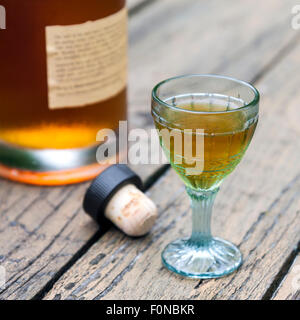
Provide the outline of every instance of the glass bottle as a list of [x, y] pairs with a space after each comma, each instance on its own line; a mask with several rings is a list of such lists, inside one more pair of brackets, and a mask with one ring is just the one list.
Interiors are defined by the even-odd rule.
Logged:
[[124, 0], [112, 0], [108, 1], [90, 0], [83, 1], [79, 0], [66, 1], [58, 0], [3, 0], [1, 4], [6, 10], [6, 29], [0, 31], [0, 175], [10, 179], [31, 184], [48, 185], [66, 184], [92, 179], [106, 166], [96, 163], [96, 150], [99, 144], [96, 140], [97, 131], [106, 128], [117, 130], [119, 120], [126, 120], [127, 52], [127, 13]]

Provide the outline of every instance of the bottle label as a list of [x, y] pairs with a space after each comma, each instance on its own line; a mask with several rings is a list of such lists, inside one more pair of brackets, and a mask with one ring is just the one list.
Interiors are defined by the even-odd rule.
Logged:
[[94, 21], [90, 21], [81, 24], [65, 26], [46, 26], [46, 35], [47, 69], [48, 91], [48, 105], [50, 109], [64, 108], [69, 107], [81, 107], [108, 99], [117, 94], [125, 88], [127, 80], [127, 10], [124, 8], [116, 13], [107, 17]]

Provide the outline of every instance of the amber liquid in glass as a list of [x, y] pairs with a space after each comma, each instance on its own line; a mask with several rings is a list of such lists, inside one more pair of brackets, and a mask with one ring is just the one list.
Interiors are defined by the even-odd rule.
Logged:
[[[176, 119], [177, 126], [172, 127], [172, 112], [170, 112], [170, 118], [165, 118], [166, 122], [162, 122], [155, 118], [156, 126], [158, 130], [166, 129], [171, 132], [175, 128], [181, 132], [181, 142], [172, 137], [169, 142], [164, 140], [164, 135], [160, 135], [160, 142], [167, 155], [172, 166], [189, 187], [198, 190], [208, 190], [217, 187], [226, 176], [231, 173], [240, 161], [246, 150], [254, 133], [257, 122], [257, 118], [253, 123], [246, 123], [243, 112], [238, 111], [236, 112], [213, 113], [217, 111], [224, 111], [224, 106], [204, 104], [191, 104], [176, 106], [182, 109], [197, 111], [204, 111], [207, 113], [199, 114], [195, 114], [181, 113], [180, 120]], [[185, 141], [183, 129], [192, 129], [191, 139]], [[197, 154], [197, 143], [203, 144], [202, 152]], [[182, 145], [181, 152], [175, 147], [178, 142]], [[192, 151], [187, 156], [184, 152], [185, 147]], [[196, 129], [203, 129], [202, 133], [196, 133]], [[200, 135], [202, 139], [197, 140], [197, 135]], [[202, 170], [197, 170], [198, 166]], [[185, 146], [186, 143], [190, 144]]]

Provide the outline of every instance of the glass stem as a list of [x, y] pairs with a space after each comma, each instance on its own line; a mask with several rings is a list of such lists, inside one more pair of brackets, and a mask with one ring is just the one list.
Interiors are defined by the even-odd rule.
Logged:
[[212, 210], [215, 198], [219, 188], [209, 191], [196, 191], [187, 187], [187, 192], [191, 200], [192, 216], [192, 234], [189, 240], [190, 243], [200, 245], [206, 245], [210, 241], [212, 237], [211, 232], [211, 220]]

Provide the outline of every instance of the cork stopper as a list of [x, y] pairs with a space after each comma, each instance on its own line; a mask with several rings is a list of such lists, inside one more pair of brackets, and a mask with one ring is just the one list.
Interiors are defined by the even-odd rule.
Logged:
[[124, 186], [115, 193], [106, 206], [104, 213], [105, 217], [111, 221], [120, 229], [125, 233], [131, 236], [141, 236], [149, 232], [155, 222], [157, 215], [157, 210], [156, 206], [151, 199], [150, 199], [134, 185], [130, 184]]
[[118, 164], [110, 167], [102, 172], [92, 183], [85, 195], [83, 203], [84, 211], [97, 221], [100, 226], [106, 224], [108, 219], [125, 233], [131, 236], [141, 236], [149, 232], [157, 217], [157, 209], [153, 201], [142, 192], [142, 183], [140, 178], [130, 169], [125, 165]]

